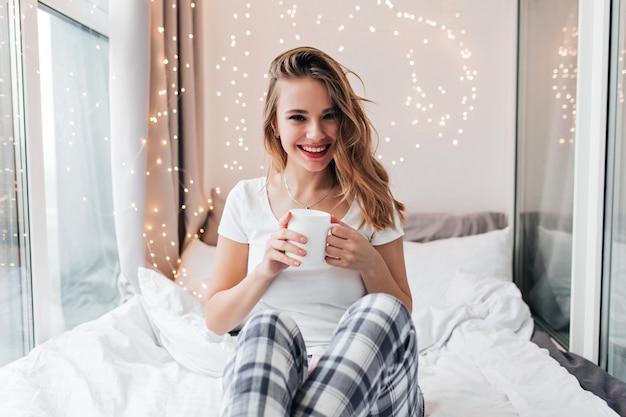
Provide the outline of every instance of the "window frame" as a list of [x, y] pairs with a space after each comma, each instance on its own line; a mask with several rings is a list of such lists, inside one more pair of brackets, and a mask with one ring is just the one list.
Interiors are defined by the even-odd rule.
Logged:
[[25, 287], [21, 293], [23, 331], [22, 345], [24, 354], [35, 346], [35, 340], [33, 323], [32, 270], [31, 255], [30, 230], [28, 198], [28, 186], [25, 132], [24, 118], [18, 116], [24, 114], [24, 98], [21, 94], [24, 90], [23, 63], [21, 59], [23, 52], [21, 40], [20, 5], [17, 1], [7, 1], [9, 41], [12, 46], [9, 52], [11, 88], [12, 132], [16, 145], [14, 159], [15, 157], [16, 202], [17, 214], [19, 221], [18, 227], [19, 263], [22, 272], [21, 283]]
[[577, 110], [575, 152], [575, 166], [573, 222], [571, 306], [569, 350], [595, 363], [599, 363], [601, 322], [604, 202], [609, 64], [609, 51], [611, 0], [581, 0], [579, 4], [579, 32], [577, 86]]
[[41, 3], [92, 30], [109, 38], [109, 28], [108, 13], [101, 8], [87, 0], [40, 0], [36, 3]]

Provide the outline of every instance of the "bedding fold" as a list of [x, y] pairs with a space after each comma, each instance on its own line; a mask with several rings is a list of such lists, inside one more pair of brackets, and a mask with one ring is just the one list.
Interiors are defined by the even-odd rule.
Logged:
[[455, 275], [445, 295], [444, 302], [437, 305], [428, 306], [413, 312], [413, 318], [417, 329], [420, 354], [444, 347], [457, 327], [471, 320], [479, 319], [495, 331], [504, 328], [508, 328], [525, 340], [529, 340], [533, 329], [533, 323], [529, 309], [522, 299], [518, 288], [511, 282], [485, 276], [479, 276], [459, 269]]

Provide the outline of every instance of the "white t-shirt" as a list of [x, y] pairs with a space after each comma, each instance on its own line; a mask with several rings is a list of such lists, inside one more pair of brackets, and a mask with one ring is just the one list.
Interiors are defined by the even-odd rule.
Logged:
[[[295, 320], [301, 330], [309, 354], [321, 354], [327, 348], [335, 328], [347, 308], [366, 293], [360, 274], [354, 271], [322, 264], [323, 265], [304, 268], [288, 268], [276, 276], [254, 310], [269, 309], [286, 312]], [[218, 231], [220, 235], [237, 242], [249, 244], [248, 271], [252, 270], [261, 262], [266, 245], [271, 233], [278, 229], [278, 221], [271, 210], [265, 186], [266, 180], [264, 176], [259, 178], [240, 181], [228, 195]], [[358, 231], [375, 246], [390, 242], [404, 235], [401, 227], [375, 231], [370, 225], [365, 225]], [[357, 230], [363, 218], [359, 205], [353, 203], [341, 221]], [[396, 225], [401, 224], [396, 213]]]

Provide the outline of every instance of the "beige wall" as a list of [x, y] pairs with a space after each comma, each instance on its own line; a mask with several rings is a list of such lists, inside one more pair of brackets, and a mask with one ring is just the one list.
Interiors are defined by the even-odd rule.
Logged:
[[366, 88], [355, 82], [354, 87], [375, 104], [368, 108], [380, 135], [378, 153], [390, 172], [394, 192], [411, 210], [458, 212], [485, 210], [505, 211], [512, 218], [514, 199], [515, 110], [517, 2], [509, 0], [397, 1], [366, 2], [325, 0], [311, 1], [235, 1], [213, 1], [205, 8], [206, 60], [207, 186], [229, 188], [239, 179], [264, 175], [266, 162], [261, 137], [261, 114], [266, 83], [264, 75], [271, 59], [284, 50], [301, 45], [315, 46], [325, 50], [362, 77]]

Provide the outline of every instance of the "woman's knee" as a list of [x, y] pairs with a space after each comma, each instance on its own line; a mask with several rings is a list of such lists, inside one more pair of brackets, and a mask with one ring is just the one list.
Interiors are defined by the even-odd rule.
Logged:
[[286, 313], [269, 310], [265, 310], [254, 314], [247, 320], [237, 338], [238, 345], [245, 344], [256, 343], [278, 345], [289, 351], [293, 351], [294, 354], [299, 355], [306, 351], [302, 335], [295, 321]]
[[381, 340], [386, 339], [399, 349], [396, 353], [402, 355], [402, 350], [411, 354], [417, 354], [417, 343], [415, 327], [410, 313], [404, 304], [397, 298], [385, 293], [372, 293], [361, 298], [350, 307], [342, 320], [346, 329], [354, 328], [351, 323], [361, 322], [364, 324], [356, 324], [360, 333], [371, 333], [370, 337]]
[[270, 310], [265, 310], [256, 313], [249, 317], [238, 336], [244, 336], [244, 338], [251, 335], [258, 336], [264, 335], [272, 338], [281, 333], [292, 334], [298, 331], [298, 328], [294, 320], [287, 313]]
[[412, 319], [410, 313], [404, 304], [397, 298], [391, 295], [384, 293], [372, 293], [364, 296], [352, 305], [349, 310], [353, 310], [353, 312], [360, 312], [358, 311], [368, 312], [374, 310], [379, 314], [385, 315], [390, 317], [392, 321], [404, 324], [412, 325]]

